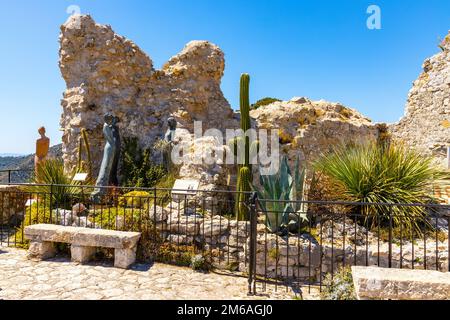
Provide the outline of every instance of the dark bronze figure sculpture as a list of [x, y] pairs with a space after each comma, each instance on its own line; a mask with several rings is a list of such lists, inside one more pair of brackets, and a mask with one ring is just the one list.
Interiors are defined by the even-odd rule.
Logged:
[[[109, 113], [104, 116], [104, 121], [103, 132], [106, 142], [104, 150], [103, 157], [98, 177], [96, 183], [96, 187], [114, 186], [118, 185], [117, 171], [118, 169], [118, 162], [120, 154], [120, 144], [121, 146], [119, 130], [117, 126], [119, 119], [110, 113]], [[100, 198], [106, 194], [106, 188], [95, 188], [91, 196], [95, 203], [99, 202]]]

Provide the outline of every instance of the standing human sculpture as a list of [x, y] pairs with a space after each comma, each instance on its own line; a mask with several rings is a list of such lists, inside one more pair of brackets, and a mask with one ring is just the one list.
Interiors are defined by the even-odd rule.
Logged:
[[45, 161], [47, 157], [50, 145], [50, 139], [45, 135], [46, 131], [45, 127], [41, 127], [37, 130], [41, 137], [40, 138], [36, 140], [36, 150], [34, 162], [35, 166], [35, 172], [37, 172], [38, 166], [44, 162], [46, 162]]
[[171, 163], [171, 154], [173, 141], [174, 141], [177, 124], [175, 118], [171, 117], [170, 116], [167, 120], [168, 128], [165, 134], [164, 139], [167, 144], [166, 148], [163, 152], [163, 162], [164, 166], [167, 171], [170, 171]]
[[[117, 186], [118, 184], [117, 172], [120, 153], [120, 144], [121, 146], [119, 130], [117, 126], [119, 119], [108, 112], [104, 117], [104, 121], [103, 132], [106, 142], [104, 149], [103, 157], [98, 177], [96, 183], [96, 187]], [[99, 202], [100, 198], [106, 194], [106, 188], [95, 188], [91, 196], [94, 202]]]
[[113, 161], [110, 176], [110, 185], [117, 186], [119, 185], [118, 176], [118, 167], [121, 148], [121, 142], [119, 130], [117, 123], [119, 122], [119, 118], [115, 116], [113, 118], [112, 131], [115, 144]]

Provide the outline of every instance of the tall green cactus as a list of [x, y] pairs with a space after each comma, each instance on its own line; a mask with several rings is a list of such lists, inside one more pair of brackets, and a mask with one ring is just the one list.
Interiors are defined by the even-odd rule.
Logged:
[[[235, 207], [237, 220], [239, 221], [248, 220], [248, 209], [245, 204], [248, 197], [246, 193], [251, 191], [252, 173], [250, 162], [250, 140], [248, 136], [245, 136], [244, 163], [240, 166], [238, 174], [236, 203]], [[240, 114], [241, 118], [240, 123], [244, 135], [251, 127], [250, 117], [249, 113], [250, 109], [249, 96], [249, 88], [250, 76], [247, 74], [242, 74], [240, 81]], [[237, 152], [237, 144], [239, 139], [235, 139], [234, 142], [235, 147], [234, 148]]]

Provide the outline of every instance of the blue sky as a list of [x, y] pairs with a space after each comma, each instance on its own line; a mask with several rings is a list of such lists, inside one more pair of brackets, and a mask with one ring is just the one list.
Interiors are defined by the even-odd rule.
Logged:
[[[97, 22], [111, 25], [116, 32], [129, 38], [149, 54], [158, 69], [190, 40], [208, 40], [220, 46], [225, 53], [226, 67], [222, 85], [223, 92], [234, 108], [238, 106], [239, 76], [243, 71], [251, 74], [251, 102], [266, 96], [287, 100], [294, 96], [306, 96], [315, 100], [322, 99], [339, 102], [357, 109], [374, 121], [395, 122], [402, 116], [408, 91], [421, 71], [421, 65], [424, 59], [438, 52], [438, 37], [444, 37], [450, 28], [450, 0], [416, 0], [412, 1], [392, 0], [345, 0], [340, 1], [312, 0], [245, 0], [152, 0], [148, 1], [118, 0], [49, 0], [45, 1], [3, 0], [0, 15], [0, 38], [2, 42], [0, 53], [0, 136], [0, 153], [33, 153], [38, 126], [45, 125], [53, 144], [60, 143], [59, 119], [61, 110], [60, 101], [65, 85], [58, 68], [58, 43], [59, 27], [68, 17], [66, 10], [70, 5], [78, 5], [83, 13], [90, 13]], [[381, 8], [382, 30], [370, 30], [366, 27], [367, 7], [373, 3]]]

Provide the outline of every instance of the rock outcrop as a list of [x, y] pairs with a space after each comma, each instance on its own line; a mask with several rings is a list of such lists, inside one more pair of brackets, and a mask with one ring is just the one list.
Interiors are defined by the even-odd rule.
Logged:
[[333, 103], [325, 101], [312, 101], [303, 97], [296, 97], [288, 101], [275, 102], [266, 106], [254, 110], [249, 114], [256, 119], [258, 128], [271, 129], [278, 129], [281, 143], [280, 150], [282, 154], [286, 154], [290, 160], [295, 160], [297, 155], [304, 161], [308, 162], [313, 160], [322, 153], [341, 143], [347, 143], [351, 141], [364, 141], [377, 139], [379, 131], [378, 126], [362, 115], [358, 111], [346, 107], [338, 103]]
[[423, 65], [423, 71], [414, 83], [412, 88], [409, 93], [404, 117], [397, 123], [390, 126], [390, 130], [394, 138], [401, 140], [410, 145], [420, 149], [420, 150], [437, 158], [444, 162], [446, 155], [446, 147], [450, 145], [450, 33], [442, 43], [442, 51], [430, 58], [426, 59]]
[[224, 97], [220, 88], [220, 83], [224, 68], [224, 53], [216, 46], [206, 41], [192, 41], [177, 55], [173, 57], [163, 66], [162, 70], [155, 70], [151, 59], [133, 42], [115, 33], [110, 26], [97, 24], [89, 15], [74, 15], [61, 27], [60, 44], [60, 69], [67, 86], [62, 103], [63, 111], [60, 123], [63, 130], [63, 151], [66, 170], [70, 171], [75, 168], [77, 161], [77, 146], [81, 128], [87, 129], [92, 149], [92, 156], [95, 174], [99, 168], [104, 142], [102, 133], [103, 115], [107, 112], [112, 112], [120, 118], [119, 127], [123, 136], [137, 137], [142, 147], [151, 147], [158, 136], [162, 136], [167, 128], [166, 119], [170, 116], [175, 117], [180, 127], [191, 129], [195, 120], [203, 121], [203, 129], [214, 128], [222, 129], [237, 126], [231, 107]]

